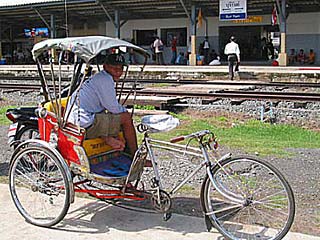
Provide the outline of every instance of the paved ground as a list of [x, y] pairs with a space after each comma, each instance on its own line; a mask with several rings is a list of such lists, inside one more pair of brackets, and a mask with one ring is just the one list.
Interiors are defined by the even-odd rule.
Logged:
[[[22, 239], [43, 240], [56, 240], [54, 239], [64, 240], [75, 239], [80, 240], [84, 239], [97, 240], [109, 239], [126, 240], [136, 239], [143, 240], [172, 239], [177, 240], [197, 239], [198, 240], [222, 240], [223, 238], [214, 229], [211, 233], [206, 232], [204, 222], [202, 218], [190, 217], [175, 214], [168, 222], [162, 221], [161, 215], [142, 213], [126, 210], [111, 206], [99, 201], [77, 198], [74, 204], [72, 204], [68, 214], [63, 221], [54, 228], [49, 229], [37, 227], [30, 224], [26, 223], [13, 204], [8, 188], [7, 184], [0, 184], [0, 231], [2, 240]], [[297, 233], [289, 233], [285, 239], [288, 240], [320, 240], [320, 237], [309, 236]]]

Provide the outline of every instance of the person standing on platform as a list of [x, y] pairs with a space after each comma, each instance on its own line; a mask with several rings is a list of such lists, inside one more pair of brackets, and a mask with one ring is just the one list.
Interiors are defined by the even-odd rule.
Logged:
[[208, 40], [208, 36], [206, 36], [204, 41], [203, 44], [203, 50], [204, 60], [204, 64], [206, 64], [206, 66], [209, 62], [209, 55], [210, 45]]
[[[129, 63], [131, 64], [135, 64], [136, 62], [135, 58], [134, 51], [131, 47], [129, 50]], [[130, 43], [135, 44], [135, 41], [133, 37], [130, 42]]]
[[156, 64], [163, 65], [164, 63], [163, 57], [163, 53], [164, 47], [162, 42], [158, 36], [156, 36], [156, 38], [153, 44], [154, 50], [155, 48], [156, 60]]
[[176, 36], [174, 36], [171, 43], [172, 56], [171, 60], [171, 64], [174, 65], [176, 63], [177, 53], [177, 40]]
[[224, 51], [225, 55], [227, 55], [229, 68], [229, 79], [232, 80], [233, 80], [234, 76], [234, 68], [238, 65], [240, 64], [240, 50], [238, 44], [234, 41], [236, 41], [234, 36], [231, 36], [230, 38], [230, 42], [225, 46], [225, 50]]

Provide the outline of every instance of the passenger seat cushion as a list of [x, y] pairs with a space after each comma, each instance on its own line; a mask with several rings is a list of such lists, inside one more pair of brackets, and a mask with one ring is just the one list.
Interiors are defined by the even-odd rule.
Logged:
[[128, 175], [131, 166], [132, 160], [128, 155], [122, 152], [115, 152], [111, 153], [108, 153], [104, 155], [90, 159], [90, 164], [91, 172], [100, 175], [107, 177], [123, 177]]

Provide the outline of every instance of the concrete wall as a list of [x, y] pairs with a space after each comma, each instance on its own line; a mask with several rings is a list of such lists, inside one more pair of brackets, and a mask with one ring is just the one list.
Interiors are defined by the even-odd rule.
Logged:
[[105, 28], [105, 24], [104, 22], [96, 23], [96, 21], [93, 25], [93, 23], [85, 23], [87, 22], [74, 26], [76, 25], [71, 25], [70, 28], [70, 35], [73, 36], [80, 36], [99, 35], [106, 35]]
[[311, 48], [315, 50], [316, 56], [316, 63], [320, 63], [320, 13], [300, 13], [296, 14], [292, 14], [288, 16], [287, 23], [287, 33], [286, 50], [288, 53], [291, 48], [296, 49], [296, 53], [300, 49], [304, 49], [305, 53], [309, 54], [308, 53]]

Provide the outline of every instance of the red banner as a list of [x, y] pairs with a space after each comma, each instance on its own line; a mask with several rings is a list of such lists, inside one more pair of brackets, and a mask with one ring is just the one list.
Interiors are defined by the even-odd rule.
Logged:
[[275, 5], [274, 6], [274, 7], [272, 11], [272, 16], [271, 21], [273, 26], [278, 24], [278, 18], [277, 9]]

